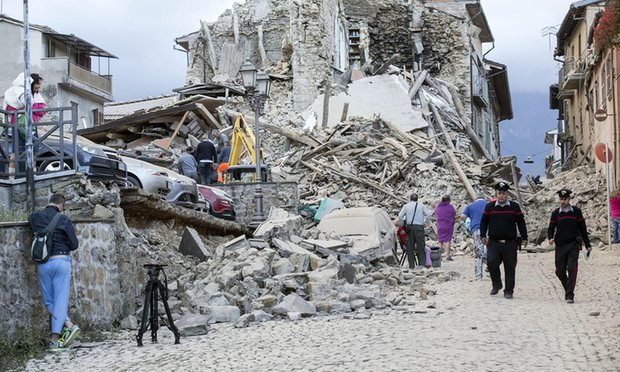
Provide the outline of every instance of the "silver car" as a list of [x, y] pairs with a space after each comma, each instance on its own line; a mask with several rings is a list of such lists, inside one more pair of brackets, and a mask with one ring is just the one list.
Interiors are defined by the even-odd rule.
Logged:
[[173, 180], [168, 176], [168, 172], [150, 163], [129, 157], [123, 156], [120, 158], [127, 166], [127, 180], [129, 185], [142, 189], [147, 192], [157, 195], [165, 199], [168, 195], [173, 186]]
[[209, 205], [198, 192], [196, 183], [193, 179], [177, 173], [171, 170], [157, 165], [133, 158], [123, 156], [122, 160], [127, 164], [128, 182], [132, 185], [158, 195], [166, 199], [169, 203], [197, 210], [208, 210]]

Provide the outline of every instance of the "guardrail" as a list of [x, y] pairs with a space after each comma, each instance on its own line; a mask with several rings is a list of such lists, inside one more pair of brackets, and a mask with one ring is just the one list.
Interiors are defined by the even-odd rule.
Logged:
[[[33, 112], [45, 112], [45, 116], [33, 126], [33, 166], [34, 174], [47, 174], [61, 172], [69, 169], [69, 164], [77, 164], [76, 138], [77, 116], [77, 103], [67, 107], [56, 107], [34, 110]], [[0, 179], [17, 179], [26, 177], [26, 156], [25, 110], [11, 111], [0, 109]], [[63, 151], [68, 148], [73, 151]]]

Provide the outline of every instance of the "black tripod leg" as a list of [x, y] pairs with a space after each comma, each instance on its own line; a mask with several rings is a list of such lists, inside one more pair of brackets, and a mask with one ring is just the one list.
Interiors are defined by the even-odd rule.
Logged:
[[145, 332], [148, 328], [150, 322], [148, 318], [150, 313], [151, 305], [151, 299], [153, 288], [153, 282], [149, 281], [146, 288], [145, 293], [145, 300], [144, 304], [141, 324], [136, 339], [139, 346], [143, 346], [142, 339]]
[[167, 300], [167, 291], [160, 280], [157, 284], [162, 294], [162, 300], [165, 310], [167, 318], [167, 326], [173, 333], [175, 337], [175, 344], [180, 344], [180, 334], [178, 330], [174, 324], [169, 306]]
[[150, 320], [151, 324], [151, 329], [152, 343], [157, 343], [157, 334], [159, 326], [158, 302], [158, 286], [159, 280], [157, 283], [153, 283], [153, 296], [151, 304], [151, 316]]

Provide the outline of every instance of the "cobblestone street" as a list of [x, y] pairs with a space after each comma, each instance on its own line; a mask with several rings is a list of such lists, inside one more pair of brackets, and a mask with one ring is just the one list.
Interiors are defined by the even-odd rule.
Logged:
[[619, 371], [620, 363], [616, 358], [620, 351], [619, 283], [620, 249], [612, 252], [596, 250], [588, 262], [581, 258], [574, 304], [565, 304], [562, 287], [554, 274], [553, 253], [520, 253], [516, 279], [515, 298], [507, 301], [501, 294], [493, 297], [488, 294], [491, 286], [489, 277], [480, 282], [473, 281], [473, 258], [459, 256], [452, 262], [445, 262], [441, 269], [459, 272], [461, 277], [429, 287], [438, 293], [422, 301], [417, 293], [407, 301], [410, 305], [358, 313], [310, 318], [299, 321], [274, 321], [251, 325], [244, 329], [235, 329], [230, 323], [211, 326], [209, 335], [181, 339], [181, 345], [173, 345], [171, 334], [166, 328], [159, 330], [159, 344], [150, 344], [150, 333], [145, 334], [145, 346], [139, 349], [135, 343], [135, 332], [119, 334], [106, 342], [89, 344], [56, 354], [47, 354], [43, 360], [30, 360], [27, 371], [50, 369], [81, 371], [199, 371], [205, 370], [284, 371], [298, 370], [327, 371], [343, 370], [393, 371]]

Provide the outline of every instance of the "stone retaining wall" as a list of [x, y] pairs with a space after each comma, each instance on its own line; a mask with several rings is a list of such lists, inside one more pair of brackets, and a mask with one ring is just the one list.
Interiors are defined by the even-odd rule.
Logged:
[[[299, 197], [298, 184], [294, 182], [267, 182], [261, 184], [263, 192], [263, 208], [266, 218], [272, 206], [280, 208], [294, 214], [298, 214], [298, 203]], [[235, 206], [236, 216], [236, 222], [246, 225], [249, 225], [254, 215], [255, 209], [255, 200], [254, 202], [255, 187], [255, 183], [230, 183], [232, 184], [217, 185], [217, 188], [224, 190], [232, 196]]]
[[[115, 320], [134, 308], [134, 297], [140, 293], [141, 287], [134, 284], [145, 283], [145, 277], [141, 270], [136, 270], [135, 259], [118, 247], [113, 219], [100, 221], [76, 221], [75, 226], [80, 243], [79, 249], [72, 253], [72, 265], [71, 310], [77, 311], [81, 317], [101, 326], [109, 326]], [[36, 271], [36, 265], [29, 258], [29, 247], [32, 233], [27, 223], [1, 223], [0, 226], [0, 263], [0, 303], [11, 311], [0, 311], [0, 327], [10, 335], [18, 325], [28, 324], [38, 306], [44, 311]], [[123, 283], [134, 283], [130, 286]]]

